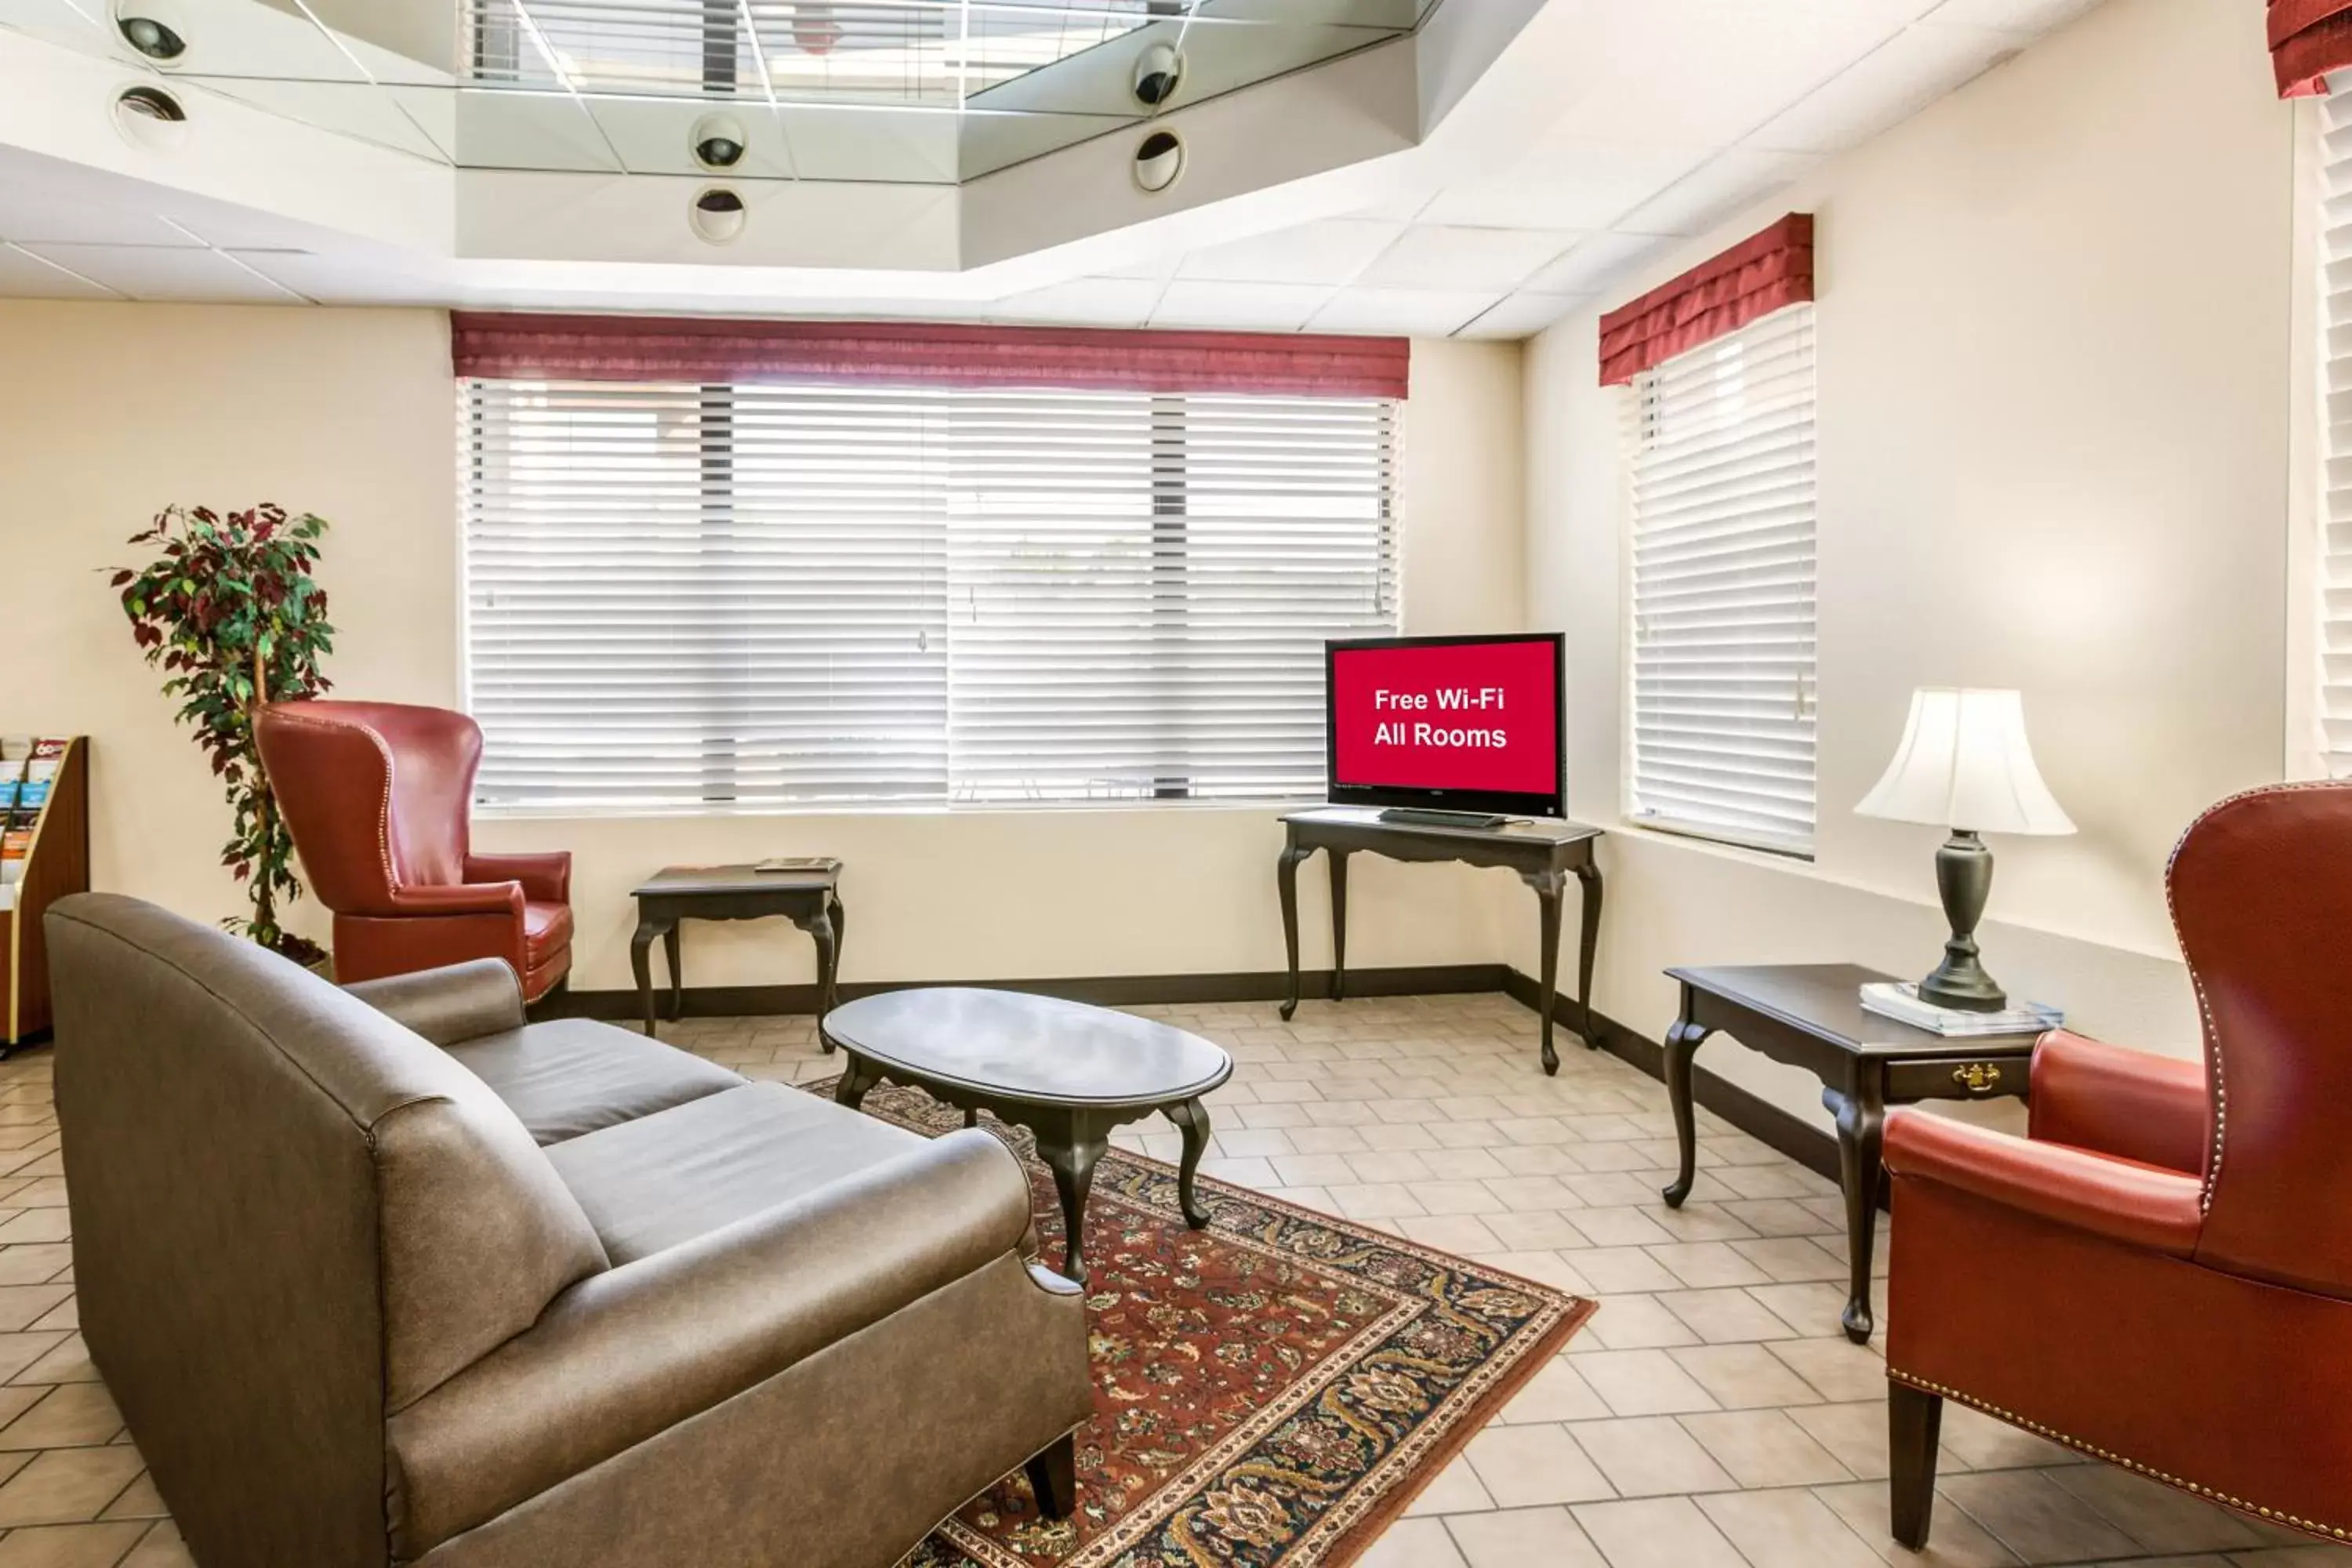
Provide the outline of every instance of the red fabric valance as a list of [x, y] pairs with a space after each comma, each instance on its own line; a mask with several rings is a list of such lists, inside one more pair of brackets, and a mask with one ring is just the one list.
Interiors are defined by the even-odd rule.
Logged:
[[1706, 345], [1774, 311], [1814, 298], [1813, 215], [1798, 213], [1665, 285], [1602, 317], [1601, 323], [1601, 381], [1603, 385], [1622, 384], [1675, 356]]
[[452, 315], [453, 362], [457, 375], [490, 379], [679, 382], [814, 382], [1403, 398], [1408, 391], [1410, 346], [1408, 339], [1274, 334], [473, 312]]
[[2268, 40], [2281, 98], [2325, 95], [2326, 74], [2352, 67], [2352, 0], [2268, 0]]

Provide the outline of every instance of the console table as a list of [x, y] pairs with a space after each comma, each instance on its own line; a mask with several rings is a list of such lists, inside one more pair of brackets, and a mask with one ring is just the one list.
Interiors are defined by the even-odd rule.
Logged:
[[2027, 1094], [2036, 1034], [1948, 1037], [1867, 1011], [1860, 1005], [1860, 986], [1895, 977], [1849, 963], [1675, 969], [1666, 973], [1681, 985], [1680, 1016], [1664, 1040], [1664, 1069], [1679, 1144], [1679, 1174], [1662, 1194], [1669, 1206], [1680, 1208], [1693, 1187], [1696, 1149], [1691, 1071], [1696, 1049], [1711, 1034], [1723, 1031], [1776, 1061], [1804, 1068], [1823, 1082], [1822, 1103], [1834, 1118], [1848, 1228], [1850, 1297], [1840, 1321], [1851, 1341], [1866, 1343], [1874, 1327], [1870, 1298], [1875, 1215], [1883, 1176], [1882, 1137], [1886, 1106], [1928, 1100], [1973, 1100]]
[[631, 957], [646, 1035], [656, 1035], [656, 1004], [650, 978], [649, 948], [657, 936], [664, 940], [671, 986], [672, 1016], [683, 1014], [683, 982], [678, 926], [682, 920], [737, 921], [782, 916], [813, 937], [817, 950], [820, 1018], [835, 1005], [839, 948], [846, 924], [839, 892], [837, 868], [797, 868], [772, 873], [740, 866], [667, 868], [634, 892], [640, 920], [631, 941]]
[[1348, 856], [1360, 850], [1406, 862], [1453, 862], [1513, 870], [1535, 891], [1540, 907], [1540, 1058], [1546, 1074], [1556, 1074], [1559, 1062], [1552, 1041], [1562, 893], [1570, 875], [1580, 884], [1580, 927], [1577, 996], [1580, 1033], [1589, 1048], [1597, 1048], [1591, 1005], [1591, 984], [1604, 889], [1592, 850], [1601, 830], [1567, 823], [1537, 821], [1492, 829], [1388, 822], [1374, 809], [1328, 805], [1284, 816], [1286, 841], [1278, 863], [1278, 882], [1286, 940], [1288, 987], [1280, 1016], [1287, 1021], [1297, 1008], [1300, 988], [1297, 888], [1297, 865], [1319, 848], [1328, 853], [1333, 928], [1333, 1000], [1344, 999]]

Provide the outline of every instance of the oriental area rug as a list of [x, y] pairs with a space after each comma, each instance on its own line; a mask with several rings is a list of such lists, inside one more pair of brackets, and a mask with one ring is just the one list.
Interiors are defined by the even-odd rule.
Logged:
[[[1214, 1215], [1207, 1230], [1190, 1230], [1179, 1211], [1175, 1168], [1113, 1148], [1097, 1165], [1087, 1214], [1095, 1416], [1077, 1435], [1077, 1511], [1066, 1521], [1043, 1520], [1019, 1472], [965, 1507], [906, 1559], [904, 1568], [1341, 1568], [1360, 1555], [1513, 1394], [1559, 1351], [1595, 1308], [1586, 1300], [1359, 1226], [1202, 1178], [1198, 1191]], [[1041, 1261], [1062, 1258], [1062, 1225], [1054, 1186], [1024, 1132], [983, 1116], [981, 1123], [1012, 1146], [1029, 1170]], [[934, 1137], [961, 1126], [961, 1113], [908, 1088], [878, 1087], [864, 1101], [865, 1111]]]

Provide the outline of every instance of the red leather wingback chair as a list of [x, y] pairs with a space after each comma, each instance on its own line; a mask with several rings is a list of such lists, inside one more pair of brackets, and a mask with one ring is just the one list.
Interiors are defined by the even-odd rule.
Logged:
[[312, 700], [268, 705], [258, 717], [257, 740], [275, 797], [291, 833], [313, 892], [333, 913], [336, 978], [352, 983], [485, 957], [504, 958], [520, 977], [526, 1000], [538, 1000], [563, 980], [571, 965], [570, 854], [485, 856], [470, 849], [470, 803], [483, 743], [479, 727], [467, 715], [429, 707]]
[[2021, 1140], [1909, 1110], [1890, 1114], [1884, 1135], [1893, 1195], [1888, 1360], [1894, 1534], [1916, 1550], [1928, 1535], [1938, 1420], [1946, 1398], [2252, 1516], [2337, 1541], [2352, 1540], [2352, 784], [2263, 789], [2215, 805], [2183, 836], [2167, 876], [2175, 922], [2202, 1015], [2204, 1063], [2172, 1061], [2054, 1032], [2039, 1043], [2031, 1071], [2030, 1137]]

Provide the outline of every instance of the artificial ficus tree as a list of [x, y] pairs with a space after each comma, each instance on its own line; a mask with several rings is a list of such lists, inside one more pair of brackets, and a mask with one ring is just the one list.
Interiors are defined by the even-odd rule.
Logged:
[[254, 912], [226, 922], [260, 944], [307, 963], [325, 956], [316, 944], [285, 931], [278, 922], [280, 904], [301, 897], [291, 836], [275, 809], [255, 743], [254, 713], [265, 701], [314, 697], [330, 689], [319, 662], [333, 647], [325, 592], [312, 576], [325, 521], [266, 503], [241, 513], [169, 506], [129, 542], [158, 551], [144, 568], [118, 570], [112, 579], [145, 660], [164, 669], [163, 694], [184, 700], [176, 718], [192, 726], [233, 811], [233, 835], [223, 849], [223, 862], [247, 889]]

